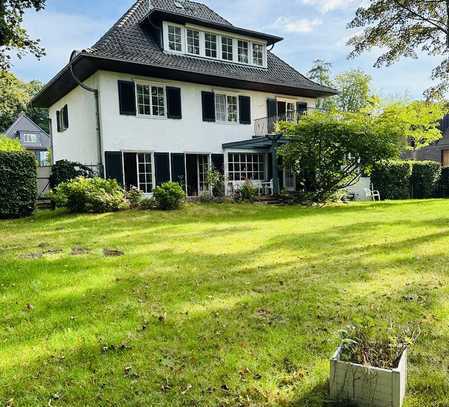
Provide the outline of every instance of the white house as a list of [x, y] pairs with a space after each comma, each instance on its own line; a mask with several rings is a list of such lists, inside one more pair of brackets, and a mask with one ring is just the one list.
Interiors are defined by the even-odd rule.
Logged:
[[33, 100], [34, 105], [49, 108], [53, 140], [54, 160], [67, 159], [89, 165], [103, 165], [107, 177], [114, 178], [127, 187], [134, 185], [149, 194], [156, 185], [169, 180], [182, 182], [190, 196], [198, 195], [205, 187], [205, 177], [211, 165], [221, 170], [232, 185], [248, 178], [258, 182], [274, 180], [275, 188], [295, 188], [294, 177], [287, 173], [278, 175], [278, 163], [275, 152], [278, 143], [272, 133], [274, 122], [281, 118], [292, 119], [314, 107], [316, 98], [336, 94], [335, 90], [312, 82], [270, 51], [282, 39], [273, 35], [236, 27], [201, 3], [178, 0], [138, 0], [114, 26], [92, 47], [74, 54], [69, 64], [62, 69]]

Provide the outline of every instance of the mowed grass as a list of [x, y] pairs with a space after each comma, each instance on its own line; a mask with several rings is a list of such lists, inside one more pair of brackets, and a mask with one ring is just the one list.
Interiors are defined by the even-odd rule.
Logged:
[[[383, 323], [420, 325], [422, 333], [410, 356], [409, 388], [406, 406], [432, 407], [449, 406], [449, 201], [435, 200], [372, 204], [357, 204], [328, 208], [271, 207], [252, 205], [190, 205], [180, 211], [167, 213], [131, 211], [113, 214], [76, 216], [60, 212], [40, 212], [30, 219], [0, 222], [0, 405], [27, 406], [319, 406], [326, 405], [330, 358], [339, 343], [338, 332], [353, 320], [368, 317]], [[120, 257], [105, 257], [102, 249], [118, 249], [125, 253]]]

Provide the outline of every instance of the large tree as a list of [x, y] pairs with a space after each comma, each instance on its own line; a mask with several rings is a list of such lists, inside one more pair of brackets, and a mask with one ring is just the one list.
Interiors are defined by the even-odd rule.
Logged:
[[354, 57], [374, 48], [385, 50], [375, 63], [376, 67], [388, 66], [396, 62], [402, 57], [418, 58], [420, 52], [433, 56], [441, 56], [442, 62], [432, 70], [432, 79], [439, 82], [425, 92], [428, 98], [443, 96], [449, 89], [449, 0], [369, 0], [369, 4], [358, 9], [354, 18], [347, 27], [359, 30], [364, 29], [361, 33], [355, 35], [347, 42], [353, 49], [350, 56]]
[[34, 81], [27, 83], [22, 81], [16, 77], [13, 73], [5, 71], [0, 71], [0, 132], [6, 130], [14, 121], [21, 112], [24, 112], [43, 129], [48, 132], [48, 113], [47, 109], [35, 108], [31, 107], [29, 103], [32, 97], [39, 92], [43, 85], [38, 81]]
[[336, 103], [339, 110], [346, 112], [358, 112], [367, 107], [370, 103], [370, 87], [371, 77], [362, 71], [360, 70], [351, 70], [338, 75], [336, 76], [336, 85], [339, 91], [339, 94], [336, 99]]
[[24, 12], [28, 9], [42, 10], [45, 6], [46, 0], [0, 0], [0, 70], [8, 70], [11, 65], [12, 52], [19, 58], [23, 57], [25, 54], [30, 53], [39, 58], [45, 55], [45, 51], [40, 45], [40, 40], [31, 38], [23, 26], [23, 20]]
[[[333, 87], [335, 86], [332, 80], [331, 75], [332, 64], [320, 59], [316, 59], [313, 63], [312, 67], [308, 73], [308, 77], [312, 80], [324, 86]], [[316, 101], [316, 108], [323, 110], [332, 110], [335, 106], [335, 98], [331, 97], [326, 98], [321, 98]]]

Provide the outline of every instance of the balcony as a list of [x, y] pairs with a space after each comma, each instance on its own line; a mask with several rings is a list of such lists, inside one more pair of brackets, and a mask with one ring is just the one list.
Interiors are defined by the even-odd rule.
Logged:
[[267, 117], [254, 120], [254, 137], [264, 137], [270, 135], [275, 134], [276, 130], [276, 124], [283, 121], [292, 122], [298, 123], [302, 117], [312, 112], [319, 111], [321, 110], [314, 108], [307, 108], [306, 110], [302, 110], [298, 112], [291, 112], [284, 114]]

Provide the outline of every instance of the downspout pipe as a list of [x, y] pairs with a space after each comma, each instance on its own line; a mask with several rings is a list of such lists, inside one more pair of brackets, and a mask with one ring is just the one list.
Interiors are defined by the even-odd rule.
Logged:
[[79, 52], [75, 50], [71, 52], [70, 61], [70, 71], [73, 78], [78, 85], [83, 89], [94, 94], [95, 99], [96, 117], [96, 128], [98, 147], [98, 162], [100, 167], [102, 171], [102, 176], [104, 176], [103, 155], [103, 144], [101, 128], [100, 108], [99, 95], [99, 90], [88, 86], [83, 83], [79, 79], [75, 74], [73, 68], [73, 61]]

